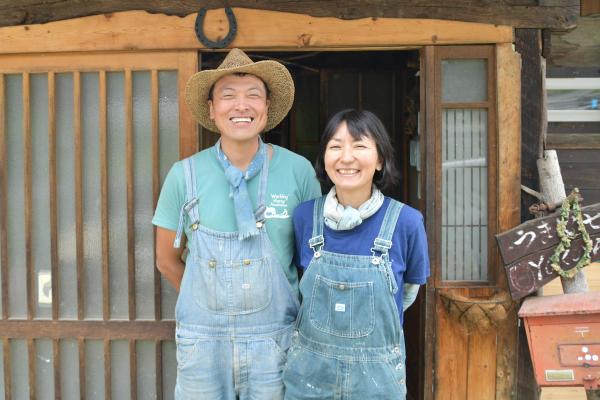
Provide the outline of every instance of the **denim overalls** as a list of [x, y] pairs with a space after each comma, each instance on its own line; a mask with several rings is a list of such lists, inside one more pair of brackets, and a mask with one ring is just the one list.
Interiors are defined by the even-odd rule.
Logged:
[[403, 203], [391, 200], [378, 235], [374, 240], [371, 256], [346, 255], [324, 251], [323, 222], [323, 206], [325, 197], [315, 200], [312, 237], [309, 242], [314, 255], [300, 282], [300, 289], [303, 300], [284, 376], [286, 388], [285, 398], [290, 400], [309, 399], [355, 400], [386, 399], [404, 399], [406, 395], [404, 338], [397, 307], [393, 296], [398, 287], [392, 273], [388, 252], [392, 244], [391, 239]]
[[175, 399], [243, 399], [266, 400], [283, 398], [282, 373], [299, 305], [298, 301], [271, 246], [264, 224], [265, 197], [268, 173], [268, 157], [265, 158], [259, 181], [258, 205], [255, 215], [260, 234], [240, 241], [237, 232], [219, 232], [204, 227], [199, 219], [200, 200], [195, 189], [196, 182], [193, 161], [191, 157], [183, 161], [187, 198], [181, 212], [176, 244], [180, 238], [186, 213], [191, 224], [192, 233], [188, 239], [189, 253], [176, 307], [177, 380], [175, 392]]

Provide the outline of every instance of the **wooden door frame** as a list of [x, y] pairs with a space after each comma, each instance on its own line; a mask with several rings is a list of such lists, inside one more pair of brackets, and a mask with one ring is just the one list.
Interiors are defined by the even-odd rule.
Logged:
[[[271, 11], [234, 8], [239, 32], [230, 46], [259, 51], [303, 51], [386, 50], [419, 49], [421, 66], [421, 124], [424, 134], [425, 145], [421, 147], [423, 171], [421, 177], [424, 190], [422, 209], [427, 216], [435, 215], [435, 202], [427, 201], [427, 193], [435, 193], [427, 185], [435, 171], [427, 167], [427, 160], [435, 160], [435, 104], [432, 94], [435, 88], [433, 62], [435, 45], [495, 44], [498, 97], [497, 113], [498, 151], [498, 166], [511, 173], [498, 175], [498, 229], [502, 231], [519, 223], [520, 138], [513, 133], [520, 129], [520, 96], [518, 56], [511, 48], [514, 38], [513, 27], [456, 21], [423, 19], [369, 18], [350, 20]], [[91, 57], [103, 57], [104, 52], [148, 51], [148, 56], [153, 57], [155, 51], [174, 50], [212, 51], [200, 44], [194, 33], [195, 13], [183, 18], [139, 11], [131, 11], [73, 19], [43, 24], [6, 27], [0, 28], [0, 40], [3, 44], [0, 60], [20, 56], [26, 61], [31, 54], [63, 53], [81, 53]], [[427, 339], [424, 354], [424, 368], [419, 373], [424, 386], [424, 399], [432, 399], [434, 392], [433, 381], [435, 322], [432, 318], [435, 314], [435, 288], [431, 277], [426, 289], [423, 333]], [[228, 28], [223, 9], [208, 11], [205, 21], [206, 35], [213, 39], [224, 35]], [[516, 372], [516, 316], [514, 316], [515, 335], [509, 328], [503, 336], [509, 353], [502, 363], [512, 373]], [[188, 155], [199, 149], [198, 135], [180, 135], [181, 157]], [[498, 382], [507, 381], [497, 386], [497, 398], [509, 398], [514, 386], [515, 377], [498, 376]], [[188, 115], [183, 118], [192, 123], [180, 128], [185, 132], [195, 132], [195, 125]], [[118, 322], [99, 322], [90, 332], [101, 332], [105, 324]], [[427, 218], [427, 231], [433, 232], [434, 218]], [[498, 275], [498, 285], [505, 285], [502, 274]], [[184, 107], [180, 107], [180, 114], [189, 114]]]

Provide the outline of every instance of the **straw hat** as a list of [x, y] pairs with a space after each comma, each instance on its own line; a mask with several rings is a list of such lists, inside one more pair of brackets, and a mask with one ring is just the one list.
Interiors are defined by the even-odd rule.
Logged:
[[207, 129], [214, 132], [218, 132], [218, 128], [209, 115], [208, 98], [210, 89], [218, 79], [226, 75], [237, 73], [245, 73], [255, 75], [264, 81], [269, 90], [269, 102], [268, 117], [265, 131], [272, 129], [286, 116], [292, 106], [294, 95], [294, 85], [292, 77], [286, 67], [279, 62], [268, 60], [253, 62], [242, 50], [234, 48], [227, 55], [217, 69], [205, 70], [196, 73], [187, 81], [185, 92], [185, 100], [190, 111], [200, 124]]

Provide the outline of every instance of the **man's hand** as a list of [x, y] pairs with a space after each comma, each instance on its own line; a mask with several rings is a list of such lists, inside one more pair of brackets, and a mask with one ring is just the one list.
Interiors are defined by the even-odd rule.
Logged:
[[178, 291], [181, 283], [185, 267], [185, 265], [181, 258], [185, 247], [185, 236], [183, 236], [180, 248], [172, 247], [176, 236], [176, 232], [159, 227], [157, 227], [156, 236], [156, 265], [158, 269], [168, 282]]

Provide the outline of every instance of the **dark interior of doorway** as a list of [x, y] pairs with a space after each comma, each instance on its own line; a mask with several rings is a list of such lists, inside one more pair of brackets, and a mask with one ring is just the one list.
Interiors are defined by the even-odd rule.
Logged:
[[[338, 111], [347, 108], [365, 109], [374, 112], [382, 121], [391, 137], [396, 153], [398, 168], [401, 173], [399, 184], [386, 194], [416, 208], [423, 209], [419, 175], [419, 134], [418, 119], [420, 89], [419, 80], [419, 50], [393, 51], [247, 52], [253, 60], [274, 59], [281, 62], [288, 67], [294, 79], [296, 91], [294, 104], [288, 116], [275, 128], [265, 135], [265, 141], [279, 145], [301, 154], [314, 163], [320, 136], [329, 118]], [[422, 398], [422, 387], [420, 383], [423, 375], [422, 356], [423, 342], [420, 300], [406, 312], [404, 325], [407, 354], [407, 379], [409, 398]], [[216, 68], [223, 58], [223, 53], [202, 53], [202, 69]]]

